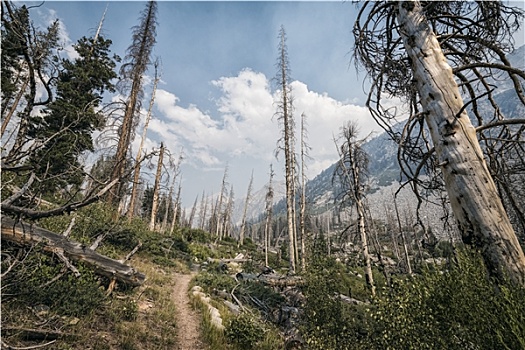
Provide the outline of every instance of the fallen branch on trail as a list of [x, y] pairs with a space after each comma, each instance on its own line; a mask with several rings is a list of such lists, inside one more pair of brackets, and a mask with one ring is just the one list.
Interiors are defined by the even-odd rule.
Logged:
[[145, 279], [145, 275], [135, 270], [133, 267], [126, 265], [119, 261], [107, 257], [92, 250], [80, 243], [72, 241], [61, 235], [30, 224], [16, 221], [8, 217], [2, 216], [1, 221], [1, 239], [7, 241], [23, 246], [29, 246], [33, 244], [43, 244], [44, 251], [61, 255], [73, 261], [81, 261], [94, 268], [95, 273], [99, 274], [118, 281], [127, 285], [134, 286], [142, 285]]

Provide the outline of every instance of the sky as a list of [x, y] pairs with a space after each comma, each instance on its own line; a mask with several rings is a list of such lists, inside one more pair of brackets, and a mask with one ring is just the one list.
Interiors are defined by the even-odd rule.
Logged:
[[[302, 2], [250, 2], [158, 1], [157, 35], [152, 57], [161, 60], [161, 81], [158, 85], [153, 112], [147, 135], [146, 146], [148, 150], [159, 147], [161, 140], [175, 158], [183, 148], [184, 158], [181, 168], [183, 205], [189, 207], [201, 193], [211, 194], [219, 192], [224, 169], [228, 166], [228, 181], [234, 188], [236, 203], [243, 203], [252, 170], [254, 174], [254, 192], [267, 184], [269, 176], [269, 166], [273, 163], [277, 181], [284, 180], [284, 153], [276, 159], [275, 152], [280, 132], [275, 116], [277, 95], [274, 81], [278, 52], [278, 33], [281, 25], [285, 27], [294, 101], [294, 114], [298, 127], [303, 113], [307, 116], [310, 152], [307, 176], [312, 178], [337, 160], [337, 153], [333, 140], [342, 125], [351, 119], [358, 124], [363, 137], [380, 131], [364, 106], [366, 98], [365, 88], [366, 74], [356, 69], [352, 57], [353, 36], [352, 28], [357, 12], [356, 5], [346, 1]], [[132, 27], [139, 24], [140, 14], [147, 4], [141, 1], [49, 1], [32, 10], [31, 15], [35, 23], [44, 23], [56, 18], [60, 20], [64, 46], [69, 47], [81, 37], [93, 35], [107, 6], [102, 34], [113, 41], [112, 51], [122, 57], [131, 43]], [[153, 68], [145, 76], [143, 108], [147, 108], [152, 91]], [[142, 133], [143, 118], [133, 145], [135, 155]], [[154, 170], [144, 169], [146, 179], [150, 177]], [[36, 2], [22, 2], [29, 5], [41, 4]]]

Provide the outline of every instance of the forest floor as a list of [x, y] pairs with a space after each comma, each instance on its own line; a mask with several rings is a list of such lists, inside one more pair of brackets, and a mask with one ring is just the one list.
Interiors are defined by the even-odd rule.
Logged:
[[206, 348], [201, 340], [200, 333], [200, 317], [197, 311], [192, 308], [188, 294], [188, 290], [190, 282], [194, 275], [192, 274], [182, 274], [178, 273], [174, 275], [175, 285], [172, 294], [173, 301], [177, 306], [177, 313], [175, 314], [176, 322], [178, 329], [178, 339], [177, 350], [203, 350]]

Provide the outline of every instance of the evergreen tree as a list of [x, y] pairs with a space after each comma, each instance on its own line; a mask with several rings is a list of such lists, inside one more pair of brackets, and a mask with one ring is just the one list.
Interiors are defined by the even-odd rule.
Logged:
[[83, 172], [79, 157], [83, 152], [94, 150], [92, 135], [93, 131], [101, 129], [105, 125], [104, 115], [97, 110], [100, 106], [104, 91], [114, 91], [112, 80], [116, 78], [115, 67], [118, 56], [110, 57], [110, 46], [112, 42], [101, 37], [94, 41], [83, 36], [74, 47], [79, 56], [73, 61], [63, 59], [62, 64], [63, 68], [58, 77], [56, 84], [56, 98], [44, 111], [44, 117], [32, 116], [28, 135], [44, 143], [29, 159], [29, 163], [34, 166], [36, 174], [44, 181], [45, 190], [54, 191], [68, 185], [79, 186], [83, 178]]

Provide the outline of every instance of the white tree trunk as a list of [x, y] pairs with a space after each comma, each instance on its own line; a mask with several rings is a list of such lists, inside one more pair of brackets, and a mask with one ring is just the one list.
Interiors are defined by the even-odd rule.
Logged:
[[162, 173], [162, 167], [164, 151], [164, 146], [162, 142], [161, 144], [160, 151], [155, 180], [153, 197], [151, 213], [151, 217], [149, 227], [150, 232], [155, 230], [156, 213], [157, 214], [159, 198], [160, 184], [161, 177]]
[[508, 275], [516, 282], [525, 285], [525, 257], [500, 199], [496, 188], [485, 162], [475, 131], [464, 108], [464, 103], [450, 67], [442, 51], [435, 35], [430, 28], [422, 11], [419, 1], [399, 1], [398, 14], [399, 32], [404, 42], [408, 55], [412, 62], [412, 68], [417, 84], [422, 106], [425, 112], [425, 119], [430, 131], [454, 214], [463, 237], [464, 242], [481, 248], [487, 267], [498, 276]]

